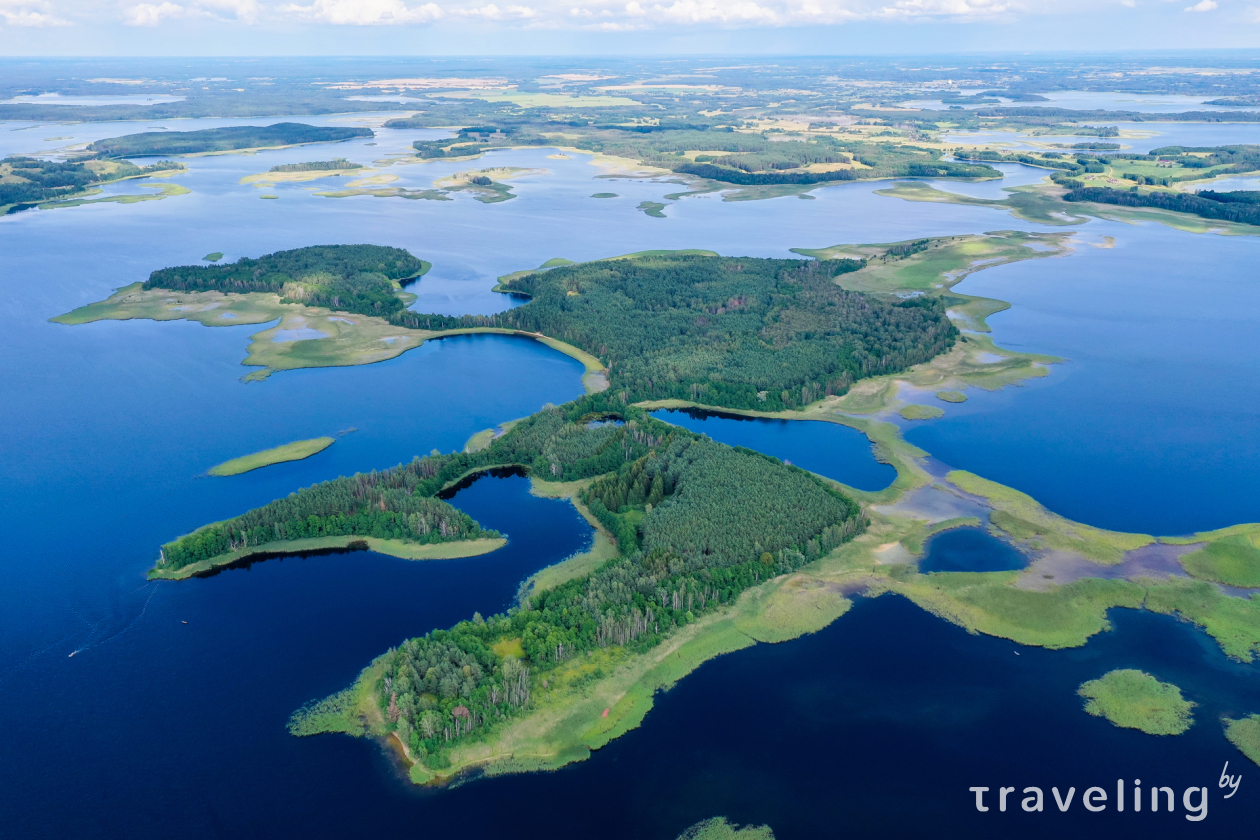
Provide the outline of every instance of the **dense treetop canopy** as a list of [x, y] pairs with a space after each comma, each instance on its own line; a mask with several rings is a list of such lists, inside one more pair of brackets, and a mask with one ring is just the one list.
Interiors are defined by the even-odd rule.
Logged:
[[430, 264], [414, 257], [404, 249], [371, 245], [329, 245], [275, 252], [255, 259], [245, 258], [228, 264], [179, 266], [154, 271], [144, 285], [145, 289], [157, 288], [184, 291], [219, 291], [228, 293], [267, 292], [280, 294], [285, 301], [385, 317], [402, 309], [405, 304], [397, 295], [399, 281], [414, 277], [428, 270]]
[[865, 266], [861, 260], [793, 260], [665, 255], [584, 263], [533, 273], [505, 282], [506, 289], [531, 296], [531, 302], [495, 316], [455, 318], [399, 312], [395, 322], [416, 327], [444, 328], [478, 325], [511, 327], [558, 338], [596, 355], [610, 368], [613, 389], [624, 389], [632, 401], [675, 398], [728, 407], [778, 409], [807, 405], [825, 394], [842, 394], [857, 379], [899, 371], [932, 358], [952, 346], [958, 334], [937, 298], [923, 297], [900, 301], [842, 289], [835, 279]]
[[[310, 487], [238, 517], [202, 529], [164, 546], [166, 565], [213, 558], [215, 553], [305, 536], [360, 534], [416, 542], [464, 539], [486, 533], [437, 496], [471, 471], [519, 465], [544, 482], [599, 477], [581, 498], [617, 539], [619, 555], [594, 571], [552, 588], [528, 593], [514, 610], [408, 640], [385, 656], [382, 677], [372, 688], [385, 718], [412, 754], [439, 768], [453, 743], [484, 737], [528, 707], [540, 677], [577, 655], [600, 648], [648, 649], [698, 617], [733, 602], [745, 589], [816, 560], [861, 531], [866, 522], [857, 504], [810, 473], [749, 450], [732, 448], [657, 419], [605, 391], [525, 418], [481, 452], [429, 456], [389, 470], [341, 478]], [[305, 725], [300, 713], [291, 726], [300, 733]]]
[[115, 157], [130, 157], [152, 155], [191, 154], [253, 148], [264, 148], [318, 142], [340, 141], [358, 137], [372, 137], [371, 129], [338, 127], [315, 126], [299, 123], [278, 123], [268, 126], [232, 126], [181, 132], [174, 131], [146, 132], [105, 139], [93, 143], [88, 146], [89, 151]]

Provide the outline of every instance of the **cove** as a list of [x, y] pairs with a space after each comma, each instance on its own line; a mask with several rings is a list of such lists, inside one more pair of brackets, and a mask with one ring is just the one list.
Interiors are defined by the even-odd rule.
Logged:
[[961, 527], [947, 530], [931, 536], [924, 544], [924, 557], [919, 563], [919, 570], [924, 573], [937, 572], [989, 572], [1021, 569], [1027, 565], [1027, 558], [1008, 543], [989, 534], [986, 530], [976, 527]]
[[716, 441], [733, 446], [742, 446], [777, 458], [861, 490], [881, 490], [897, 478], [894, 467], [875, 461], [869, 440], [859, 431], [842, 425], [820, 421], [798, 421], [750, 417], [696, 409], [670, 410], [654, 412], [658, 418], [708, 436]]

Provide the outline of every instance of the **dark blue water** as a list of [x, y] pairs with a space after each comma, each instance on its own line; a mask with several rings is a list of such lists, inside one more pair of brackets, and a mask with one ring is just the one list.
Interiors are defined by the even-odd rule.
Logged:
[[[509, 606], [521, 578], [590, 544], [591, 529], [568, 502], [530, 496], [526, 477], [485, 478], [458, 492], [452, 501], [484, 524], [510, 536], [506, 548], [480, 557], [446, 561], [411, 562], [364, 551], [267, 561], [191, 581], [139, 583], [117, 600], [112, 615], [82, 615], [81, 652], [69, 659], [62, 644], [6, 668], [0, 687], [0, 707], [9, 759], [0, 770], [0, 805], [6, 837], [120, 837], [345, 836], [372, 799], [390, 788], [370, 766], [382, 764], [374, 743], [333, 738], [300, 741], [287, 735], [283, 724], [298, 705], [346, 686], [371, 659], [408, 637], [482, 613], [487, 615]], [[322, 820], [350, 793], [361, 800], [341, 813], [342, 832]], [[53, 808], [54, 790], [73, 800], [73, 807]]]
[[[307, 149], [190, 160], [190, 195], [154, 202], [26, 213], [0, 220], [6, 270], [0, 275], [0, 536], [6, 549], [0, 567], [0, 835], [23, 837], [357, 836], [374, 830], [478, 837], [504, 834], [671, 838], [694, 821], [723, 812], [740, 821], [771, 822], [783, 837], [924, 833], [996, 836], [1049, 833], [1030, 823], [978, 823], [962, 784], [1075, 784], [1112, 783], [1117, 772], [1211, 785], [1224, 759], [1243, 761], [1221, 738], [1214, 716], [1260, 711], [1253, 668], [1228, 664], [1208, 638], [1169, 619], [1118, 612], [1115, 631], [1081, 651], [1010, 654], [1010, 642], [970, 636], [896, 599], [864, 603], [826, 632], [787, 645], [756, 648], [710, 663], [663, 698], [642, 729], [561, 773], [486, 781], [443, 792], [413, 790], [374, 744], [342, 737], [293, 740], [282, 729], [293, 708], [347, 685], [372, 658], [408, 636], [506, 606], [523, 576], [583, 546], [590, 532], [566, 503], [528, 497], [522, 479], [483, 479], [458, 494], [456, 504], [513, 539], [508, 549], [477, 559], [416, 563], [364, 553], [273, 560], [192, 582], [149, 584], [142, 579], [161, 541], [324, 479], [458, 448], [473, 432], [579, 395], [580, 364], [528, 341], [490, 336], [436, 342], [378, 366], [279, 373], [260, 385], [240, 384], [247, 337], [261, 328], [137, 322], [61, 327], [45, 320], [168, 266], [220, 249], [233, 257], [322, 242], [376, 242], [407, 247], [436, 266], [413, 290], [438, 312], [489, 312], [504, 305], [489, 289], [495, 275], [561, 256], [582, 260], [649, 248], [708, 247], [731, 255], [788, 256], [787, 249], [1027, 226], [999, 211], [880, 198], [871, 183], [828, 187], [813, 201], [722, 202], [716, 195], [669, 204], [664, 221], [633, 210], [678, 185], [618, 180], [622, 200], [588, 201], [601, 188], [586, 160], [549, 161], [546, 149], [497, 154], [485, 163], [549, 168], [505, 204], [321, 198], [293, 184], [266, 203], [238, 179], [278, 163], [315, 159]], [[962, 290], [1016, 302], [993, 320], [1000, 343], [1072, 357], [1047, 380], [971, 399], [911, 436], [945, 461], [1028, 491], [1061, 513], [1095, 523], [1169, 533], [1257, 519], [1257, 356], [1253, 242], [1091, 222], [1090, 235], [1116, 234], [1117, 248], [974, 274]], [[1150, 739], [1080, 714], [1078, 682], [1122, 666], [1143, 667], [1184, 687], [1201, 706], [1197, 727], [1178, 739]], [[755, 434], [753, 446], [859, 487], [882, 488], [892, 474], [871, 461], [867, 442], [848, 429], [813, 423], [777, 442], [774, 426], [703, 421], [699, 428]], [[319, 456], [229, 479], [202, 478], [207, 467], [247, 451], [356, 428]], [[381, 131], [376, 148], [342, 143], [337, 152], [366, 164], [425, 133]], [[1214, 808], [1207, 825], [1241, 834], [1230, 813], [1255, 821], [1246, 793]], [[424, 186], [459, 163], [394, 168], [401, 186]], [[1052, 825], [1084, 833], [1110, 817], [1078, 813]], [[539, 803], [564, 803], [538, 825]]]
[[[361, 553], [267, 562], [199, 581], [154, 598], [142, 622], [105, 654], [88, 652], [53, 669], [22, 671], [20, 685], [5, 688], [5, 705], [28, 703], [30, 717], [6, 724], [6, 739], [21, 759], [3, 770], [6, 837], [339, 837], [419, 830], [426, 836], [672, 838], [690, 824], [716, 814], [773, 826], [780, 840], [836, 836], [839, 821], [848, 836], [1059, 837], [1071, 831], [1086, 836], [1242, 836], [1260, 815], [1248, 763], [1222, 739], [1216, 717], [1252, 711], [1260, 684], [1256, 667], [1232, 664], [1188, 626], [1165, 617], [1115, 610], [1116, 629], [1079, 650], [1051, 652], [968, 634], [893, 596], [857, 603], [851, 613], [818, 634], [782, 645], [763, 645], [709, 662], [658, 700], [643, 726], [580, 763], [554, 773], [483, 780], [445, 791], [414, 789], [375, 743], [337, 735], [295, 740], [284, 733], [284, 719], [300, 702], [344, 686], [370, 658], [421, 626], [440, 625], [509, 599], [512, 588], [493, 582], [526, 571], [531, 564], [492, 555], [474, 561], [417, 563]], [[1075, 687], [1116, 667], [1140, 667], [1180, 686], [1198, 706], [1192, 730], [1175, 738], [1155, 738], [1085, 715]], [[1084, 813], [1078, 797], [1091, 784], [1113, 789], [1117, 777], [1176, 788], [1177, 813]], [[969, 786], [1076, 786], [1077, 802], [1068, 813], [974, 812]], [[535, 528], [570, 533], [563, 503], [533, 499], [517, 521], [489, 523], [522, 534]], [[1210, 787], [1209, 819], [1200, 826], [1184, 821], [1179, 794], [1189, 785]], [[1240, 795], [1223, 802], [1214, 786], [1226, 760], [1247, 778]], [[63, 791], [74, 807], [31, 809], [50, 789]], [[525, 503], [523, 478], [485, 490]], [[545, 830], [520, 821], [541, 803], [564, 803], [546, 811]], [[87, 775], [83, 770], [123, 751], [128, 759]], [[52, 731], [67, 749], [49, 750]], [[223, 680], [226, 673], [249, 674], [247, 680]]]
[[667, 410], [655, 413], [658, 417], [732, 446], [741, 446], [774, 456], [808, 470], [862, 490], [879, 490], [888, 486], [897, 477], [895, 468], [874, 460], [870, 441], [859, 431], [842, 425], [819, 421], [792, 421], [750, 417], [696, 410]]
[[924, 573], [937, 572], [990, 572], [1020, 569], [1027, 565], [1028, 559], [1008, 543], [991, 535], [984, 529], [976, 527], [961, 527], [947, 530], [932, 536], [925, 542], [923, 559], [919, 562], [919, 570]]
[[1036, 260], [977, 272], [957, 286], [955, 291], [1012, 301], [1013, 307], [988, 319], [1000, 346], [1066, 357], [1050, 376], [996, 392], [969, 391], [969, 401], [952, 407], [944, 418], [910, 428], [905, 437], [946, 463], [1020, 489], [1063, 516], [1106, 528], [1155, 534], [1187, 533], [1260, 520], [1260, 434], [1260, 293], [1255, 271], [1257, 238], [1186, 234], [1162, 226], [1093, 222], [1087, 228], [1090, 242], [1105, 234], [1116, 237], [1113, 249], [1081, 246], [1068, 258]]

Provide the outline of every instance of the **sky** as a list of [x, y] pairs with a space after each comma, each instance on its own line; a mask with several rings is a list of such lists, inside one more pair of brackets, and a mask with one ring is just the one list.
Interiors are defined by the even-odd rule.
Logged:
[[0, 0], [0, 56], [139, 55], [474, 55], [727, 54], [836, 55], [1085, 50], [1163, 50], [1260, 47], [1260, 0], [144, 0]]

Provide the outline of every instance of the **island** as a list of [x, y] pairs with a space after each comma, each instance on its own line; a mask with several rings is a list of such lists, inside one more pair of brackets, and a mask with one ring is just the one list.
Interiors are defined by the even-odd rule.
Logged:
[[306, 459], [324, 450], [336, 441], [329, 436], [293, 442], [226, 461], [207, 470], [209, 475], [223, 477], [237, 475], [279, 463]]
[[436, 496], [442, 485], [427, 475], [432, 461], [418, 459], [410, 465], [384, 472], [340, 478], [308, 488], [237, 517], [208, 525], [161, 547], [159, 561], [150, 572], [150, 578], [185, 578], [254, 559], [335, 548], [372, 550], [411, 559], [470, 556], [499, 548], [506, 542], [497, 531], [482, 529], [478, 523]]
[[170, 155], [198, 155], [341, 141], [375, 135], [369, 128], [356, 128], [315, 126], [299, 123], [277, 123], [269, 126], [232, 126], [181, 132], [175, 131], [147, 132], [100, 140], [89, 144], [88, 151], [112, 158]]
[[[94, 159], [62, 162], [17, 156], [0, 159], [0, 215], [38, 207], [67, 206], [71, 201], [100, 192], [96, 187], [106, 183], [182, 171], [186, 168], [182, 163], [166, 161], [143, 167], [128, 162]], [[149, 199], [159, 196], [142, 196]], [[118, 200], [129, 198], [121, 195]], [[154, 185], [161, 187], [172, 185]]]
[[1149, 674], [1134, 669], [1118, 669], [1109, 672], [1098, 679], [1087, 681], [1079, 687], [1078, 694], [1087, 700], [1084, 710], [1089, 714], [1104, 718], [1119, 727], [1136, 729], [1150, 735], [1176, 735], [1185, 732], [1193, 723], [1191, 711], [1195, 704], [1185, 700], [1177, 686], [1161, 682]]
[[267, 171], [270, 173], [286, 173], [334, 171], [347, 171], [365, 168], [360, 164], [351, 162], [343, 158], [339, 158], [329, 161], [315, 161], [287, 164], [281, 164], [273, 166]]

